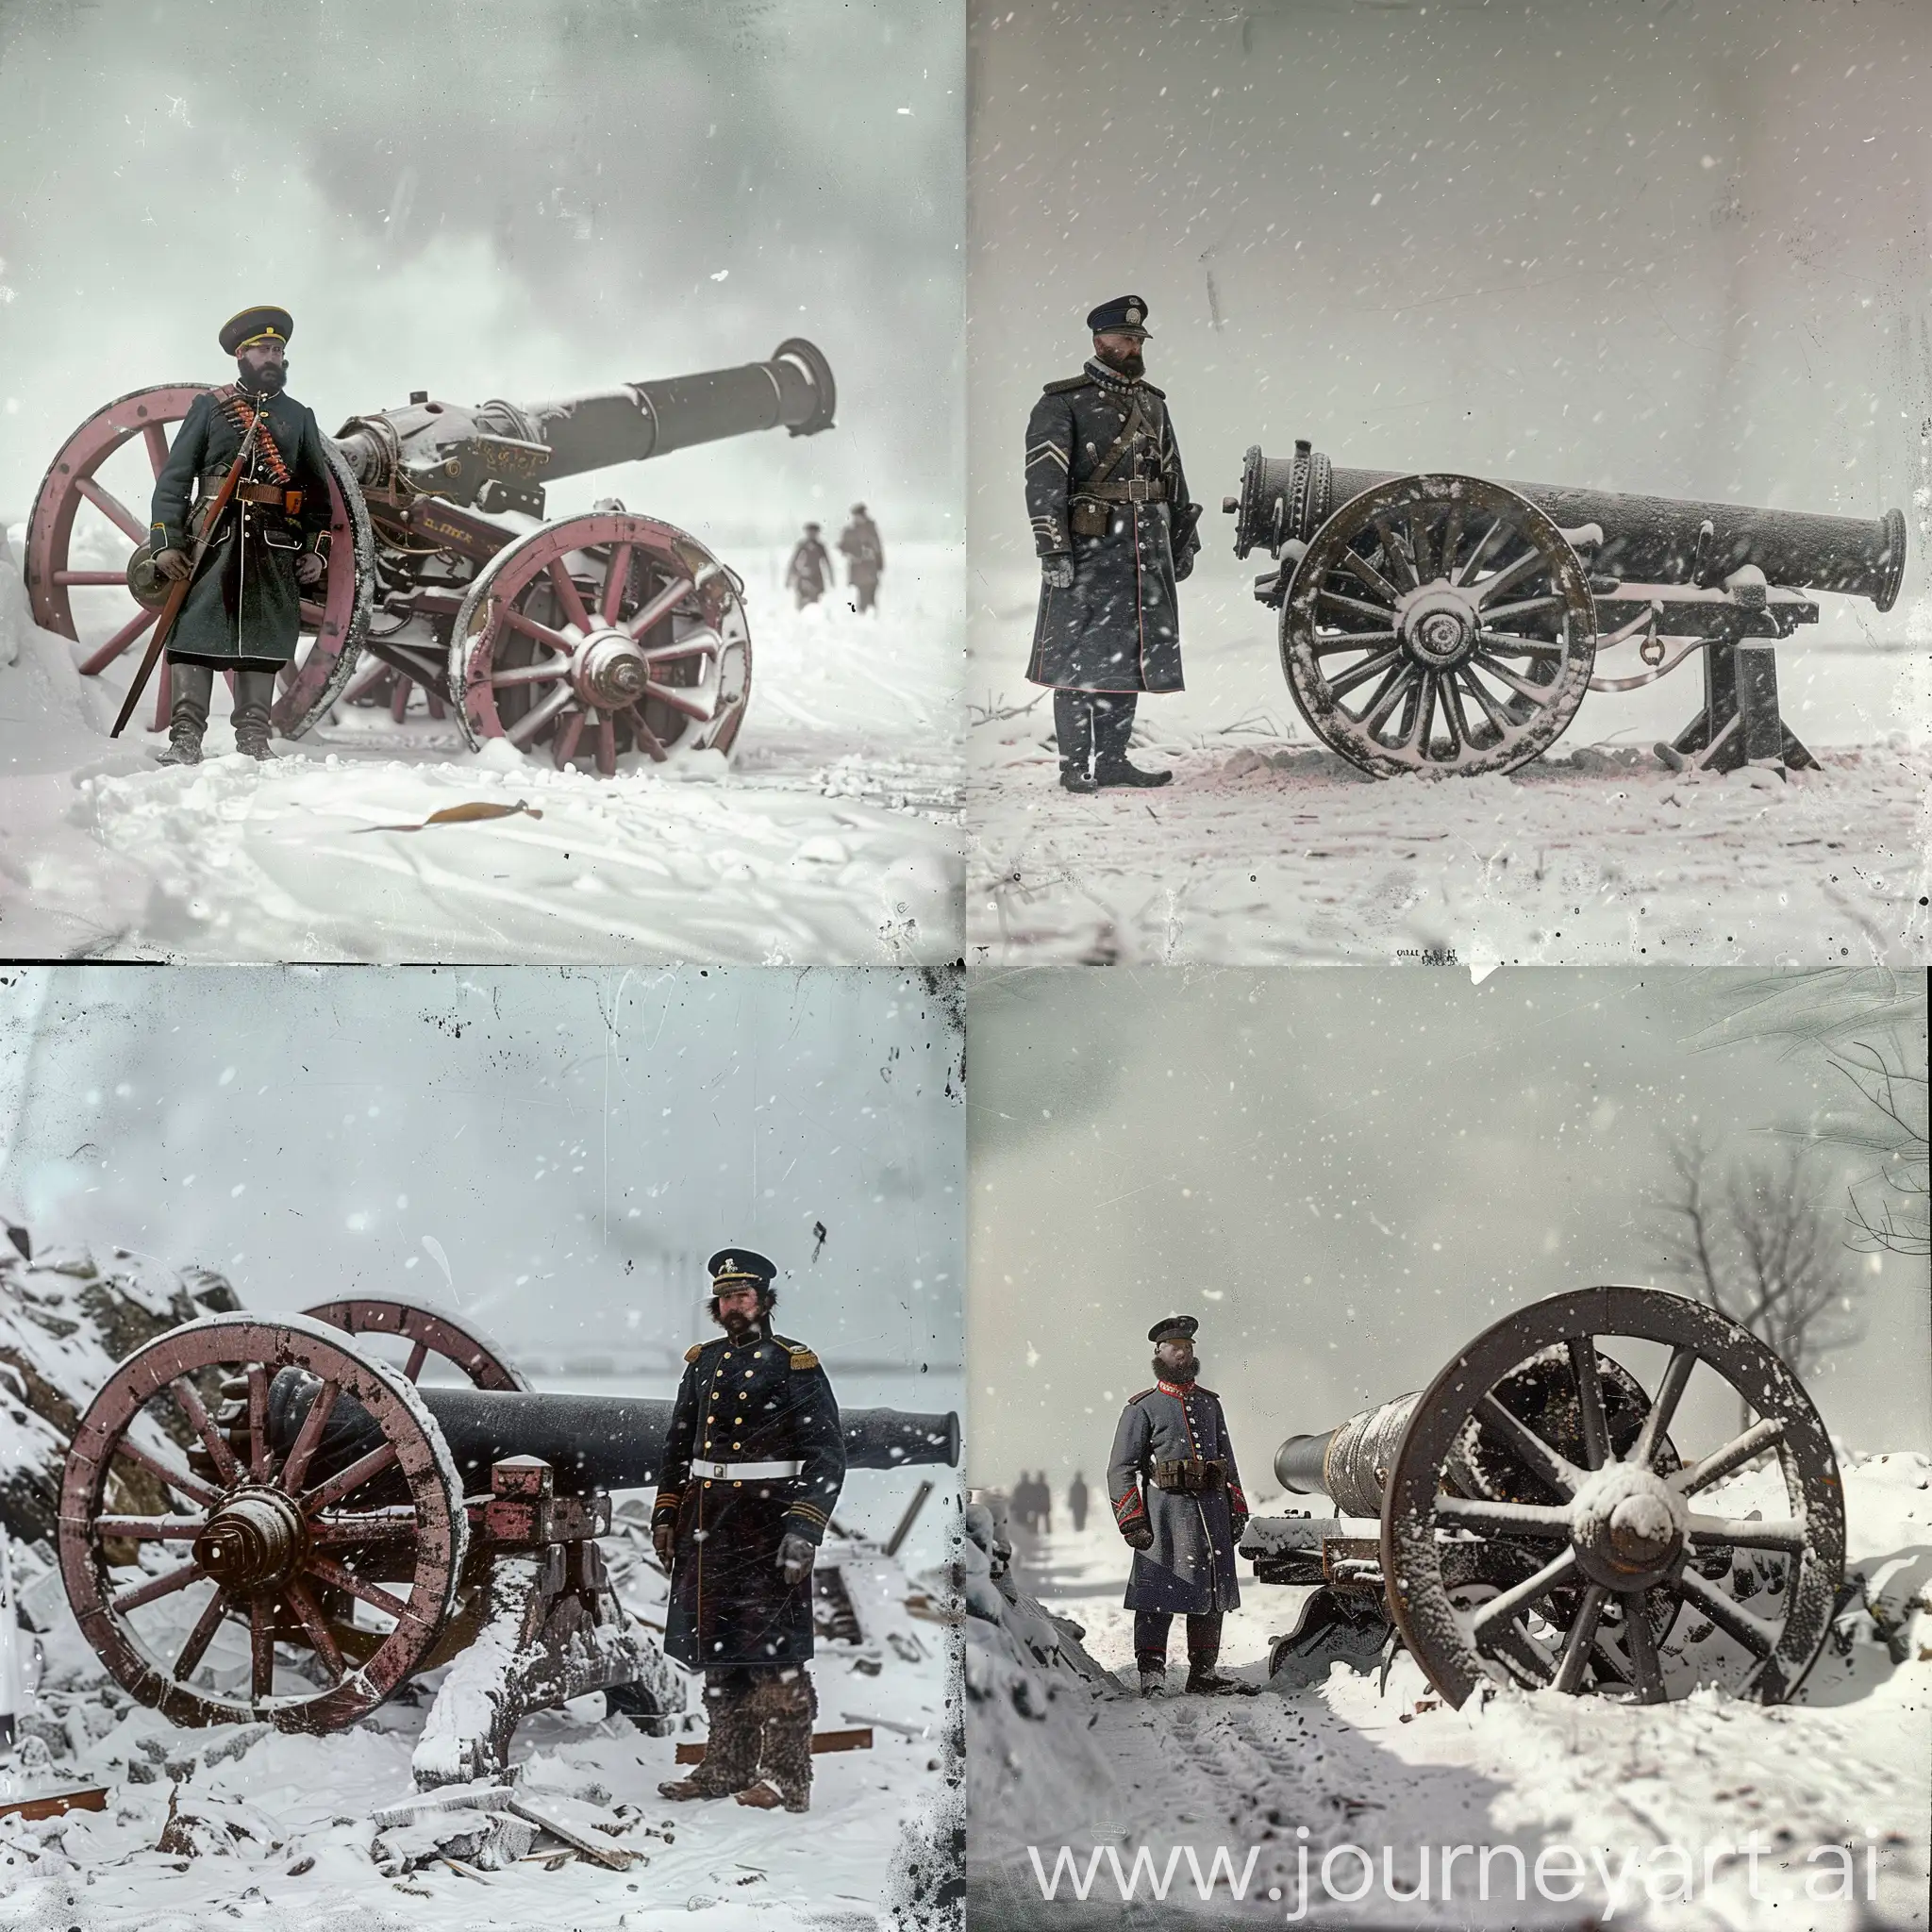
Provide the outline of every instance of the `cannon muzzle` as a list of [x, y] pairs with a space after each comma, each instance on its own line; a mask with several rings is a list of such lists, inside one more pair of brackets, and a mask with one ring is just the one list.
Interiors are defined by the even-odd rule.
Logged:
[[[1603, 539], [1589, 560], [1592, 572], [1647, 584], [1714, 585], [1747, 566], [1755, 566], [1771, 585], [1819, 590], [1869, 598], [1881, 612], [1891, 608], [1901, 587], [1907, 548], [1904, 513], [1894, 508], [1874, 521], [1497, 479], [1502, 487], [1535, 504], [1566, 532], [1596, 525]], [[1248, 451], [1241, 495], [1223, 506], [1236, 518], [1235, 549], [1239, 557], [1258, 546], [1277, 555], [1288, 541], [1309, 541], [1333, 511], [1368, 490], [1410, 473], [1341, 467], [1300, 441], [1292, 457], [1267, 457], [1257, 445]]]
[[[450, 1447], [465, 1494], [488, 1492], [492, 1464], [510, 1457], [534, 1457], [553, 1465], [558, 1494], [641, 1488], [658, 1482], [674, 1405], [665, 1399], [540, 1392], [427, 1385], [418, 1391]], [[958, 1414], [915, 1414], [890, 1408], [842, 1409], [841, 1418], [849, 1469], [885, 1469], [915, 1464], [956, 1465], [960, 1452]], [[310, 1467], [313, 1479], [325, 1480], [379, 1445], [382, 1436], [365, 1411], [345, 1397], [331, 1411]], [[319, 1385], [297, 1371], [283, 1371], [270, 1387], [269, 1438], [279, 1455], [294, 1442]], [[378, 1503], [377, 1480], [358, 1492]]]
[[1274, 1464], [1276, 1479], [1292, 1493], [1324, 1495], [1332, 1499], [1344, 1516], [1373, 1518], [1380, 1515], [1388, 1474], [1417, 1399], [1412, 1393], [1357, 1415], [1326, 1433], [1290, 1436], [1277, 1449]]

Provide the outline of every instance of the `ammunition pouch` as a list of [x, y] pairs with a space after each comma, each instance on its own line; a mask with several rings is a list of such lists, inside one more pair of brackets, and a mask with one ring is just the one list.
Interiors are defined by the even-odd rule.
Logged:
[[1108, 531], [1111, 513], [1107, 505], [1096, 498], [1076, 495], [1070, 498], [1068, 515], [1070, 531], [1075, 536], [1091, 538], [1104, 536]]
[[1225, 1459], [1191, 1457], [1156, 1461], [1153, 1468], [1153, 1482], [1162, 1491], [1194, 1494], [1210, 1492], [1224, 1487], [1227, 1473]]
[[163, 538], [152, 534], [134, 552], [126, 566], [125, 576], [129, 591], [145, 609], [159, 611], [165, 604], [171, 586], [155, 566], [155, 558], [167, 545]]

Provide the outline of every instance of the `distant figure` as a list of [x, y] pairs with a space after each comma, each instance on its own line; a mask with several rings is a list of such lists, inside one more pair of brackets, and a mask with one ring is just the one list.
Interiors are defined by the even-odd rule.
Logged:
[[1038, 1532], [1042, 1535], [1051, 1535], [1052, 1492], [1046, 1477], [1046, 1472], [1042, 1469], [1036, 1477], [1035, 1495], [1038, 1517]]
[[829, 554], [820, 539], [821, 525], [815, 522], [806, 524], [804, 537], [792, 551], [784, 581], [794, 590], [798, 609], [819, 602], [833, 580], [833, 567]]
[[838, 549], [848, 559], [848, 579], [857, 595], [856, 609], [862, 613], [874, 609], [878, 582], [884, 568], [883, 547], [877, 527], [867, 512], [864, 503], [852, 506], [851, 520], [838, 540]]
[[1067, 1499], [1069, 1511], [1075, 1534], [1083, 1532], [1088, 1508], [1089, 1495], [1083, 1474], [1077, 1470], [1069, 1487]]
[[1030, 1475], [1024, 1470], [1013, 1487], [1010, 1499], [1010, 1514], [1013, 1521], [1030, 1533], [1032, 1529], [1032, 1487]]

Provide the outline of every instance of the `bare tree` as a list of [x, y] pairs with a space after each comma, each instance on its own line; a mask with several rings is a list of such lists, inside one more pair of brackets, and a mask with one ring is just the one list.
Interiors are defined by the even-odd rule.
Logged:
[[1666, 1263], [1690, 1282], [1707, 1303], [1765, 1341], [1802, 1381], [1826, 1355], [1860, 1340], [1864, 1327], [1858, 1301], [1865, 1290], [1824, 1208], [1807, 1148], [1755, 1152], [1720, 1166], [1707, 1144], [1695, 1138], [1674, 1141], [1671, 1154], [1677, 1183], [1657, 1200], [1671, 1225]]
[[1928, 1158], [1926, 980], [1924, 973], [1880, 968], [1836, 968], [1721, 986], [1715, 996], [1724, 1014], [1693, 1041], [1700, 1051], [1750, 1040], [1779, 1041], [1786, 1057], [1812, 1058], [1840, 1077], [1841, 1100], [1817, 1108], [1803, 1124], [1774, 1130], [1809, 1144], [1861, 1148], [1878, 1156], [1878, 1167], [1849, 1185], [1848, 1242], [1856, 1250], [1920, 1257], [1932, 1253], [1932, 1160]]

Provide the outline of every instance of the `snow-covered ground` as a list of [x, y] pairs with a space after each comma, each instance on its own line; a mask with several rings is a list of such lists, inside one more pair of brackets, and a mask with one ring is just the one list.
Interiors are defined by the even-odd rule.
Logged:
[[[675, 1737], [651, 1738], [605, 1714], [602, 1692], [525, 1719], [511, 1749], [517, 1790], [574, 1798], [611, 1828], [611, 1843], [639, 1855], [627, 1870], [613, 1870], [542, 1840], [521, 1861], [477, 1877], [438, 1859], [399, 1871], [372, 1813], [414, 1792], [409, 1761], [443, 1669], [432, 1672], [350, 1730], [327, 1738], [281, 1733], [259, 1724], [181, 1730], [120, 1691], [75, 1626], [58, 1580], [25, 1545], [29, 1605], [47, 1623], [45, 1673], [33, 1734], [53, 1743], [49, 1768], [30, 1788], [106, 1784], [107, 1807], [34, 1823], [0, 1818], [0, 1926], [83, 1925], [90, 1932], [192, 1932], [229, 1922], [292, 1932], [316, 1926], [461, 1928], [665, 1926], [870, 1928], [927, 1922], [891, 1914], [910, 1894], [932, 1895], [930, 1849], [944, 1846], [952, 1631], [931, 1614], [941, 1595], [939, 1578], [913, 1579], [873, 1543], [827, 1541], [821, 1562], [838, 1565], [864, 1633], [859, 1643], [822, 1643], [814, 1666], [821, 1732], [871, 1725], [873, 1748], [817, 1755], [809, 1812], [756, 1811], [728, 1801], [673, 1804], [657, 1795], [659, 1781], [676, 1776]], [[605, 1543], [622, 1598], [634, 1615], [662, 1623], [664, 1582], [646, 1557], [645, 1498]], [[694, 1684], [684, 1740], [703, 1735]], [[246, 1640], [231, 1646], [237, 1677], [246, 1678]], [[181, 1828], [159, 1849], [171, 1815]]]
[[[1510, 1691], [1460, 1712], [1441, 1706], [1410, 1658], [1398, 1657], [1383, 1690], [1374, 1670], [1332, 1663], [1325, 1683], [1223, 1699], [1179, 1695], [1184, 1639], [1175, 1625], [1167, 1699], [1090, 1693], [1074, 1669], [1039, 1668], [991, 1722], [968, 1721], [974, 1826], [970, 1853], [973, 1923], [989, 1927], [1240, 1919], [1277, 1924], [1301, 1909], [1297, 1864], [1305, 1847], [1315, 1887], [1310, 1924], [1596, 1925], [1667, 1928], [1911, 1926], [1927, 1923], [1927, 1822], [1932, 1813], [1932, 1461], [1910, 1454], [1868, 1457], [1844, 1467], [1851, 1563], [1894, 1637], [1891, 1649], [1864, 1609], [1847, 1612], [1794, 1704], [1766, 1708], [1707, 1690], [1662, 1707]], [[1082, 1534], [1016, 1535], [1015, 1579], [1047, 1609], [1080, 1626], [1091, 1657], [1132, 1680], [1132, 1617], [1120, 1605], [1126, 1556], [1103, 1507]], [[1241, 1904], [1222, 1885], [1204, 1901], [1183, 1856], [1164, 1906], [1122, 1906], [1105, 1847], [1129, 1874], [1143, 1845], [1161, 1871], [1172, 1848], [1192, 1846], [1204, 1873], [1224, 1844], [1237, 1873], [1259, 1847]], [[1243, 1577], [1243, 1607], [1226, 1620], [1222, 1668], [1253, 1685], [1264, 1683], [1270, 1637], [1291, 1628], [1301, 1593]], [[1479, 1899], [1473, 1855], [1454, 1870], [1454, 1905], [1418, 1902], [1391, 1904], [1383, 1890], [1383, 1847], [1390, 1848], [1395, 1890], [1413, 1891], [1422, 1846], [1519, 1847], [1533, 1878], [1519, 1904], [1511, 1855], [1497, 1851], [1491, 1899]], [[1374, 1885], [1358, 1907], [1326, 1901], [1318, 1879], [1325, 1851], [1360, 1845], [1375, 1862]], [[1053, 1904], [1042, 1903], [1025, 1847], [1038, 1845], [1049, 1878], [1061, 1843], [1072, 1847], [1080, 1872], [1100, 1846], [1099, 1878], [1084, 1908], [1064, 1877]], [[1540, 1900], [1533, 1879], [1538, 1855], [1553, 1845], [1577, 1848], [1587, 1875], [1575, 1904], [1556, 1903], [1567, 1882], [1559, 1861], [1547, 1866], [1553, 1896]], [[1831, 1865], [1805, 1859], [1816, 1846], [1851, 1845], [1857, 1900], [1832, 1900]], [[1726, 1514], [1759, 1506], [1755, 1473], [1723, 1487]], [[1343, 1853], [1333, 1867], [1336, 1890], [1360, 1884], [1361, 1862]], [[969, 1689], [986, 1640], [969, 1617]], [[1604, 1886], [1590, 1860], [1600, 1847], [1621, 1890]], [[1680, 1886], [1671, 1846], [1689, 1851], [1692, 1883]], [[1741, 1853], [1755, 1831], [1760, 1855], [1754, 1869]], [[1868, 1847], [1877, 1884], [1866, 1904]]]
[[[1316, 740], [1297, 714], [1277, 658], [1274, 620], [1215, 558], [1182, 588], [1186, 692], [1141, 701], [1135, 758], [1174, 770], [1167, 789], [1072, 795], [1058, 788], [1049, 694], [1024, 682], [1036, 576], [974, 567], [969, 675], [967, 931], [974, 968], [1047, 962], [1391, 963], [1407, 955], [1454, 955], [1458, 963], [1917, 964], [1928, 950], [1928, 800], [1932, 782], [1932, 623], [1905, 611], [1797, 637], [1778, 653], [1782, 709], [1824, 767], [1788, 781], [1761, 770], [1720, 777], [1673, 774], [1650, 751], [1699, 708], [1701, 670], [1693, 661], [1645, 691], [1591, 694], [1551, 757], [1509, 775], [1441, 782], [1371, 780]], [[1639, 672], [1628, 645], [1599, 659], [1599, 675]]]
[[[908, 543], [894, 547], [876, 616], [859, 617], [840, 602], [797, 613], [779, 588], [785, 552], [726, 553], [746, 578], [755, 679], [734, 764], [704, 755], [661, 773], [637, 754], [609, 781], [501, 744], [470, 754], [454, 724], [348, 706], [263, 766], [235, 755], [222, 694], [200, 768], [158, 769], [155, 734], [107, 738], [136, 653], [95, 680], [75, 675], [83, 648], [31, 625], [15, 561], [0, 556], [0, 956], [248, 960], [678, 961], [789, 964], [938, 964], [959, 957], [961, 736], [958, 638], [962, 562], [957, 546]], [[462, 803], [519, 804], [532, 811], [411, 832], [384, 831]], [[81, 618], [85, 642], [113, 628], [108, 605]], [[128, 602], [113, 589], [78, 596]]]

